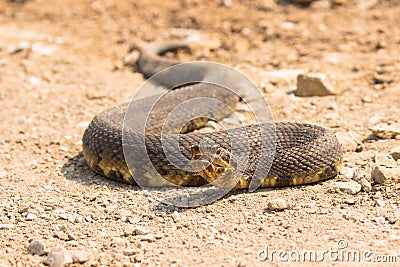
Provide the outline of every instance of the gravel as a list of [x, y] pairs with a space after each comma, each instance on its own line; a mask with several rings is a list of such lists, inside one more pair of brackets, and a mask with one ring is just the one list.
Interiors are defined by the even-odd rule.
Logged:
[[[152, 5], [143, 0], [131, 1], [73, 1], [56, 1], [55, 5], [43, 5], [43, 1], [0, 1], [1, 18], [0, 69], [0, 118], [0, 172], [4, 171], [0, 180], [0, 266], [45, 266], [46, 259], [52, 248], [60, 246], [65, 249], [50, 254], [51, 260], [59, 259], [59, 265], [88, 266], [243, 266], [280, 265], [277, 261], [260, 262], [256, 254], [268, 246], [269, 251], [324, 251], [337, 248], [338, 241], [345, 239], [348, 251], [370, 251], [375, 255], [397, 255], [400, 244], [400, 189], [396, 174], [399, 162], [391, 152], [400, 146], [399, 136], [390, 128], [399, 124], [399, 58], [398, 31], [400, 8], [395, 0], [377, 1], [373, 8], [360, 9], [358, 5], [366, 1], [316, 0], [308, 9], [282, 3], [286, 1], [233, 1], [230, 8], [221, 5], [221, 1], [184, 1], [188, 8], [182, 8], [182, 1], [160, 1]], [[351, 138], [344, 146], [343, 166], [349, 169], [334, 179], [304, 186], [259, 189], [252, 193], [237, 189], [209, 205], [193, 208], [179, 208], [160, 203], [157, 195], [151, 191], [149, 202], [140, 188], [103, 178], [90, 171], [82, 156], [82, 134], [94, 116], [106, 108], [129, 101], [144, 79], [135, 66], [124, 66], [124, 62], [130, 64], [133, 57], [123, 58], [135, 39], [147, 41], [164, 39], [170, 32], [185, 28], [198, 28], [202, 38], [218, 40], [213, 48], [202, 46], [165, 55], [187, 61], [206, 60], [220, 62], [239, 69], [257, 84], [271, 108], [274, 121], [304, 122], [319, 125], [335, 133], [342, 133]], [[297, 74], [308, 73], [324, 73], [335, 90], [347, 89], [336, 95], [301, 97], [295, 96]], [[353, 195], [336, 190], [333, 183], [355, 180], [362, 185], [362, 190]], [[370, 178], [375, 165], [386, 168], [387, 178], [383, 184], [377, 184]], [[27, 245], [39, 239], [47, 246], [43, 255], [30, 255]], [[268, 201], [283, 198], [291, 207], [279, 212], [268, 209]], [[369, 129], [382, 123], [387, 132], [380, 137]], [[240, 118], [250, 123], [249, 110], [241, 106]], [[138, 225], [148, 231], [146, 235], [135, 235], [134, 230]], [[351, 170], [366, 172], [362, 177], [351, 177]], [[153, 235], [152, 242], [140, 240], [148, 234]], [[37, 219], [27, 220], [27, 214], [35, 214]], [[252, 102], [261, 98], [250, 94]], [[115, 70], [115, 62], [121, 62]]]

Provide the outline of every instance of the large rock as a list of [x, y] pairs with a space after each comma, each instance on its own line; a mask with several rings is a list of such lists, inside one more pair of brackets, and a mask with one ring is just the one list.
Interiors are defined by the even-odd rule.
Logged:
[[388, 182], [399, 182], [400, 180], [400, 167], [393, 168], [389, 168], [382, 166], [377, 166], [371, 171], [371, 176], [374, 182], [378, 184], [382, 184]]
[[380, 138], [385, 139], [395, 139], [400, 138], [400, 124], [396, 123], [396, 124], [383, 123], [379, 123], [372, 127], [371, 130], [373, 133], [375, 135]]
[[306, 74], [301, 74], [297, 76], [297, 86], [296, 95], [304, 97], [311, 96], [321, 96], [334, 95], [338, 93], [334, 88], [327, 80], [326, 74], [321, 73], [310, 73]]
[[351, 132], [339, 132], [335, 134], [339, 142], [342, 146], [343, 151], [345, 152], [356, 151], [356, 150], [358, 146], [358, 142], [354, 139], [355, 134]]
[[337, 190], [335, 191], [342, 192], [348, 194], [354, 195], [360, 192], [362, 188], [362, 187], [360, 184], [353, 180], [348, 181], [350, 182], [337, 182], [333, 183], [333, 187]]
[[34, 241], [33, 241], [27, 245], [27, 250], [29, 254], [33, 255], [37, 255], [41, 256], [45, 254], [45, 244], [40, 240], [36, 240]]
[[64, 247], [60, 246], [55, 246], [50, 252], [48, 255], [45, 263], [51, 267], [62, 267], [67, 265], [73, 263], [73, 259], [69, 253]]

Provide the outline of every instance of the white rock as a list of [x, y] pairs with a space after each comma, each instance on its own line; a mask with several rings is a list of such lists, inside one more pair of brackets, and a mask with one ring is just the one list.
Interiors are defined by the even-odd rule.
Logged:
[[339, 132], [335, 134], [339, 142], [342, 146], [343, 151], [346, 152], [355, 151], [357, 148], [357, 143], [353, 136], [354, 135], [350, 132]]
[[61, 231], [56, 232], [55, 234], [57, 237], [58, 238], [62, 240], [69, 240], [69, 238], [67, 234]]
[[377, 206], [384, 207], [385, 205], [385, 201], [381, 199], [376, 199], [375, 202], [375, 206]]
[[361, 178], [359, 181], [359, 182], [362, 187], [363, 191], [368, 193], [372, 191], [372, 186], [370, 182], [365, 178]]
[[341, 171], [340, 172], [343, 176], [349, 179], [349, 180], [353, 178], [355, 174], [355, 170], [352, 168], [346, 167], [342, 167]]
[[128, 54], [124, 57], [124, 65], [131, 66], [133, 66], [137, 61], [139, 57], [139, 52], [135, 50], [136, 51], [133, 51]]
[[222, 0], [222, 4], [227, 7], [231, 7], [232, 5], [232, 0]]
[[6, 178], [8, 174], [7, 171], [0, 171], [0, 179]]
[[372, 98], [368, 96], [364, 96], [361, 100], [363, 101], [361, 102], [368, 103], [372, 103]]
[[61, 267], [73, 263], [73, 260], [71, 256], [67, 250], [63, 247], [58, 245], [53, 248], [48, 255], [46, 260], [45, 263], [51, 267]]
[[92, 259], [91, 253], [87, 252], [88, 251], [84, 251], [80, 250], [82, 251], [69, 251], [70, 256], [71, 255], [73, 262], [74, 263], [80, 263], [80, 264], [84, 263]]
[[268, 203], [268, 209], [272, 211], [281, 211], [286, 209], [290, 207], [288, 203], [287, 203], [285, 199], [281, 198], [277, 198], [275, 199], [271, 199]]
[[143, 236], [142, 236], [140, 240], [143, 241], [149, 242], [153, 242], [155, 238], [154, 237], [152, 234], [148, 234]]
[[42, 81], [39, 77], [31, 76], [28, 80], [30, 84], [37, 86], [41, 85], [42, 83]]
[[15, 225], [13, 224], [0, 224], [0, 230], [11, 229], [15, 227]]
[[32, 213], [28, 213], [26, 216], [26, 220], [28, 221], [32, 221], [37, 219], [37, 215]]
[[361, 185], [355, 181], [351, 180], [348, 182], [335, 182], [333, 183], [333, 187], [338, 191], [348, 194], [352, 194], [352, 195], [356, 194], [361, 191]]
[[179, 221], [180, 217], [180, 214], [176, 211], [174, 211], [171, 215], [172, 218], [175, 223]]
[[248, 248], [244, 249], [243, 253], [246, 255], [248, 255], [252, 253], [252, 249], [251, 248]]
[[139, 226], [135, 227], [135, 228], [133, 232], [136, 235], [146, 235], [151, 232], [147, 229], [143, 227]]
[[385, 217], [382, 217], [378, 216], [380, 217], [375, 217], [374, 220], [375, 222], [380, 223], [384, 223], [385, 221]]
[[31, 48], [33, 52], [43, 55], [48, 56], [52, 54], [57, 50], [57, 46], [55, 45], [47, 45], [40, 43], [34, 43]]

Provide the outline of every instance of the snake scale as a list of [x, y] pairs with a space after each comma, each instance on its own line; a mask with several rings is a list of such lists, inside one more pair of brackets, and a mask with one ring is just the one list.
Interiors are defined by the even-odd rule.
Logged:
[[[264, 175], [258, 178], [258, 186], [263, 187], [274, 187], [307, 184], [332, 178], [338, 174], [342, 161], [342, 149], [334, 134], [319, 126], [309, 124], [284, 122], [256, 124], [233, 129], [208, 133], [188, 133], [204, 126], [208, 121], [202, 117], [190, 121], [192, 109], [200, 109], [218, 120], [228, 116], [230, 112], [216, 105], [203, 103], [179, 110], [166, 127], [165, 122], [172, 107], [194, 97], [209, 97], [223, 101], [232, 108], [241, 100], [236, 95], [220, 89], [217, 85], [193, 84], [166, 92], [163, 105], [156, 105], [146, 123], [146, 133], [141, 134], [133, 129], [127, 129], [125, 137], [132, 149], [140, 146], [140, 142], [144, 141], [151, 164], [145, 162], [142, 155], [131, 153], [128, 160], [124, 155], [122, 146], [124, 117], [129, 104], [123, 104], [102, 112], [95, 117], [85, 131], [83, 137], [83, 155], [90, 168], [97, 173], [108, 178], [136, 185], [139, 178], [141, 185], [159, 187], [173, 184], [179, 186], [200, 186], [217, 181], [224, 174], [225, 179], [220, 185], [225, 187], [227, 180], [235, 188], [248, 188], [258, 169]], [[151, 43], [141, 47], [137, 66], [145, 76], [149, 77], [161, 70], [176, 63], [162, 56], [164, 52], [184, 46], [180, 44]], [[166, 151], [176, 149], [178, 145], [178, 151], [189, 161], [201, 162], [197, 169], [181, 168], [175, 164], [171, 163]], [[211, 140], [213, 144], [202, 150], [199, 145], [204, 140]], [[232, 155], [232, 145], [229, 139], [235, 137], [236, 155]], [[137, 100], [129, 105], [140, 105], [152, 97]], [[156, 171], [163, 179], [156, 179], [152, 169]], [[261, 155], [269, 159], [270, 164], [266, 164]], [[128, 169], [127, 160], [135, 163]], [[243, 167], [240, 173], [236, 174], [239, 165]], [[161, 136], [161, 130], [166, 134]]]

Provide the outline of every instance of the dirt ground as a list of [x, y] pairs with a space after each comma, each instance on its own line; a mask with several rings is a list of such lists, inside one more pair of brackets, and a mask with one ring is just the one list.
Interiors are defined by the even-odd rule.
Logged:
[[[159, 1], [89, 1], [67, 0], [58, 1], [30, 0], [24, 1], [1, 1], [0, 6], [0, 192], [0, 266], [43, 266], [51, 250], [59, 244], [71, 253], [77, 252], [85, 266], [259, 266], [270, 264], [279, 265], [286, 260], [290, 263], [310, 264], [295, 256], [305, 251], [327, 252], [321, 265], [350, 265], [346, 260], [335, 259], [331, 252], [355, 252], [361, 254], [360, 263], [371, 260], [370, 266], [383, 266], [385, 262], [400, 262], [400, 181], [394, 173], [400, 162], [385, 156], [400, 145], [400, 134], [381, 138], [374, 135], [370, 129], [382, 123], [394, 127], [400, 123], [400, 2], [395, 0], [320, 0], [304, 6], [282, 1], [201, 1], [197, 0]], [[335, 179], [313, 185], [274, 189], [260, 189], [252, 193], [244, 191], [234, 192], [210, 205], [187, 209], [162, 204], [137, 187], [111, 181], [95, 174], [87, 167], [81, 154], [82, 134], [94, 115], [105, 109], [130, 100], [144, 79], [142, 74], [132, 70], [126, 57], [130, 46], [137, 40], [147, 41], [176, 38], [189, 29], [206, 36], [208, 44], [176, 56], [182, 60], [209, 60], [224, 63], [240, 70], [251, 78], [264, 92], [276, 121], [309, 122], [323, 126], [342, 137], [344, 152], [344, 172]], [[310, 71], [324, 73], [340, 94], [322, 97], [298, 97], [293, 94], [297, 74]], [[364, 172], [373, 189], [366, 188], [352, 195], [335, 190], [335, 181], [349, 181], [354, 171]], [[371, 180], [371, 171], [377, 165], [385, 165], [393, 177], [381, 183]], [[267, 203], [281, 197], [291, 206], [280, 212], [270, 211]], [[36, 240], [46, 246], [43, 255], [30, 255], [26, 245]], [[68, 257], [63, 257], [60, 262], [69, 263]]]

